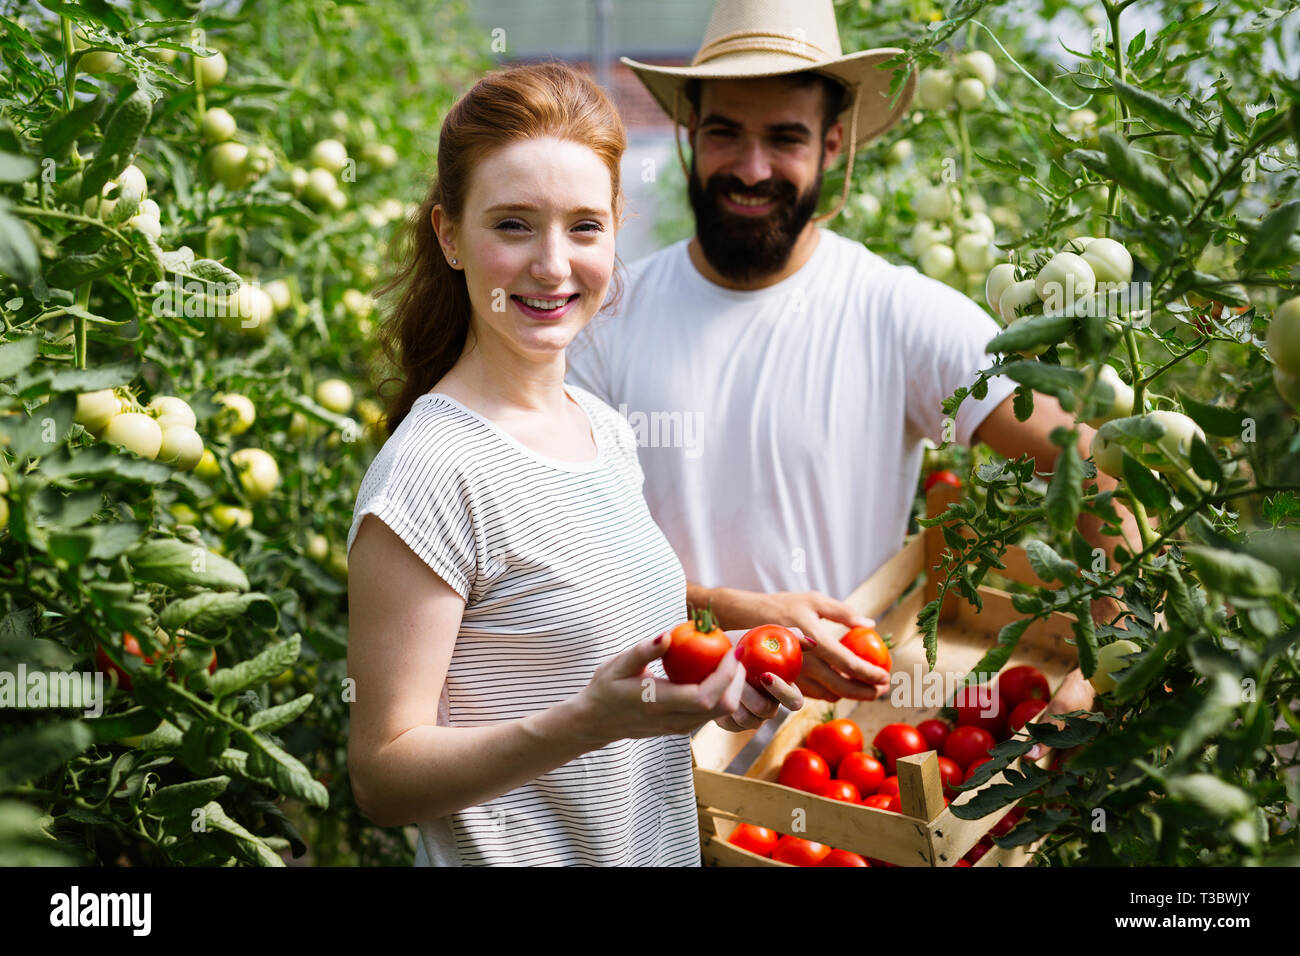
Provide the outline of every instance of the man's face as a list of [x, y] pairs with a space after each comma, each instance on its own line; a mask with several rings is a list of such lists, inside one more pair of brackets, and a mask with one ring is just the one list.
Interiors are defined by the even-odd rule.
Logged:
[[694, 146], [689, 191], [699, 241], [706, 259], [723, 276], [738, 281], [747, 281], [777, 272], [785, 265], [798, 238], [815, 211], [820, 192], [823, 172], [838, 152], [843, 130], [837, 123], [822, 136], [823, 90], [820, 83], [797, 88], [782, 77], [741, 80], [714, 80], [701, 83], [699, 116], [692, 131]]

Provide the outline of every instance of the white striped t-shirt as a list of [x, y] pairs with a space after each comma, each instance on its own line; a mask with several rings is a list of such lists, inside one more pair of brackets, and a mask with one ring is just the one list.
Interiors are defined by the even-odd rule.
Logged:
[[[683, 568], [644, 504], [634, 432], [623, 418], [582, 388], [565, 386], [589, 417], [599, 455], [587, 463], [543, 458], [488, 420], [444, 394], [422, 394], [371, 463], [357, 496], [348, 549], [365, 514], [375, 514], [467, 602], [439, 705], [439, 725], [469, 727], [525, 717], [572, 697], [586, 686], [598, 665], [640, 640], [668, 629], [685, 618], [685, 580]], [[684, 734], [611, 742], [482, 805], [421, 823], [417, 865], [698, 865], [699, 845], [688, 736]], [[657, 660], [649, 671], [664, 676]]]

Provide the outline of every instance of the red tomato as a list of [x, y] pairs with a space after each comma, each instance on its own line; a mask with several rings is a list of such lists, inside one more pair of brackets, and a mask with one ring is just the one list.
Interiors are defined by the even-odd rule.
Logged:
[[896, 796], [900, 794], [900, 786], [897, 776], [887, 776], [881, 783], [876, 792], [887, 796], [891, 795]]
[[[132, 681], [128, 672], [114, 663], [102, 647], [96, 647], [96, 662], [100, 670], [107, 675], [116, 674], [118, 686], [127, 691], [132, 691]], [[127, 631], [123, 638], [123, 649], [126, 654], [139, 658], [147, 665], [151, 665], [154, 661], [153, 657], [144, 656], [138, 640]], [[181, 635], [177, 635], [175, 649], [168, 648], [164, 658], [169, 658], [184, 645]], [[211, 659], [207, 668], [209, 675], [216, 671], [218, 662], [216, 650], [213, 648]]]
[[865, 859], [856, 853], [839, 849], [832, 849], [821, 861], [817, 866], [830, 867], [868, 867], [869, 865]]
[[824, 722], [814, 727], [809, 733], [805, 742], [805, 746], [821, 755], [833, 771], [844, 757], [851, 753], [861, 751], [863, 744], [862, 734], [857, 725], [850, 720], [841, 718]]
[[888, 671], [892, 670], [892, 660], [891, 655], [882, 637], [873, 627], [854, 627], [841, 638], [841, 643], [859, 657]]
[[1004, 836], [1012, 830], [1024, 815], [1025, 811], [1019, 807], [1013, 808], [990, 829], [989, 834], [996, 837]]
[[945, 743], [942, 755], [955, 761], [968, 772], [972, 763], [978, 759], [988, 757], [988, 751], [996, 742], [991, 734], [981, 727], [969, 726], [960, 726], [952, 731]]
[[964, 772], [961, 766], [955, 761], [947, 757], [939, 756], [938, 761], [942, 784], [946, 792], [950, 788], [960, 785], [964, 778]]
[[1036, 699], [1029, 699], [1017, 704], [1011, 712], [1008, 719], [1008, 726], [1012, 733], [1017, 732], [1047, 707], [1047, 701]]
[[898, 799], [897, 794], [893, 795], [878, 793], [867, 797], [862, 801], [862, 805], [882, 810], [897, 812], [896, 806]]
[[714, 672], [727, 653], [734, 651], [724, 631], [718, 628], [710, 611], [697, 609], [689, 620], [674, 627], [670, 633], [670, 645], [662, 660], [664, 670], [669, 680], [679, 684], [698, 684]]
[[966, 775], [963, 782], [969, 781], [974, 775], [976, 770], [983, 764], [989, 762], [992, 758], [988, 756], [975, 759], [966, 769]]
[[806, 748], [796, 748], [787, 755], [783, 762], [778, 779], [779, 784], [814, 793], [820, 793], [830, 780], [830, 770], [825, 760], [816, 752]]
[[771, 855], [772, 860], [798, 866], [817, 866], [831, 852], [830, 848], [822, 844], [787, 835], [781, 837]]
[[930, 719], [917, 724], [917, 729], [925, 739], [929, 749], [941, 751], [950, 729], [947, 723], [938, 719]]
[[980, 840], [963, 858], [971, 866], [984, 856], [992, 847], [992, 843], [986, 837]]
[[801, 671], [803, 655], [798, 638], [790, 630], [778, 625], [762, 625], [747, 632], [738, 644], [741, 649], [740, 661], [746, 670], [748, 683], [759, 689], [763, 689], [760, 679], [763, 673], [770, 672], [788, 683], [793, 684]]
[[929, 474], [925, 480], [924, 485], [924, 491], [928, 492], [933, 485], [938, 484], [944, 484], [959, 488], [961, 487], [961, 480], [952, 470], [937, 470]]
[[780, 835], [774, 830], [749, 824], [740, 824], [732, 832], [728, 838], [728, 842], [740, 848], [764, 857], [769, 857], [779, 841]]
[[979, 695], [986, 693], [990, 696], [983, 702], [977, 699], [976, 688], [969, 687], [963, 690], [963, 696], [967, 695], [965, 701], [956, 706], [958, 726], [968, 726], [981, 727], [989, 732], [996, 740], [1005, 738], [1008, 734], [1006, 724], [1009, 707], [1000, 694], [991, 688], [984, 689]]
[[970, 867], [972, 864], [965, 859], [962, 859], [953, 864], [954, 867]]
[[888, 724], [880, 730], [873, 741], [873, 747], [883, 755], [887, 770], [892, 774], [896, 773], [896, 758], [925, 752], [929, 749], [925, 739], [915, 727], [904, 723]]
[[885, 768], [874, 756], [861, 752], [849, 754], [842, 759], [837, 770], [837, 777], [854, 785], [862, 795], [866, 796], [876, 792], [885, 778]]
[[997, 686], [1000, 696], [1005, 699], [1008, 711], [1026, 700], [1037, 699], [1045, 702], [1050, 699], [1050, 690], [1046, 677], [1033, 666], [1021, 665], [1007, 670], [1000, 675]]
[[861, 795], [857, 787], [852, 783], [841, 780], [832, 780], [820, 791], [820, 796], [855, 804], [861, 802]]

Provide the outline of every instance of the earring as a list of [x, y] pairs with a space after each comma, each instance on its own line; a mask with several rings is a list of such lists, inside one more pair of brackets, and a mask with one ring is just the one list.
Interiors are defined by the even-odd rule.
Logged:
[[458, 259], [454, 258], [453, 257], [450, 261], [451, 265], [455, 266], [456, 265], [458, 264]]

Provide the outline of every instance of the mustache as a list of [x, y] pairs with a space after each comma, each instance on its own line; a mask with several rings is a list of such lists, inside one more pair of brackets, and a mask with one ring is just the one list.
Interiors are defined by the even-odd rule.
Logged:
[[736, 177], [727, 175], [716, 175], [709, 180], [706, 191], [713, 196], [734, 192], [745, 196], [762, 199], [774, 199], [791, 201], [797, 197], [796, 189], [789, 181], [772, 179], [752, 185], [747, 185]]

